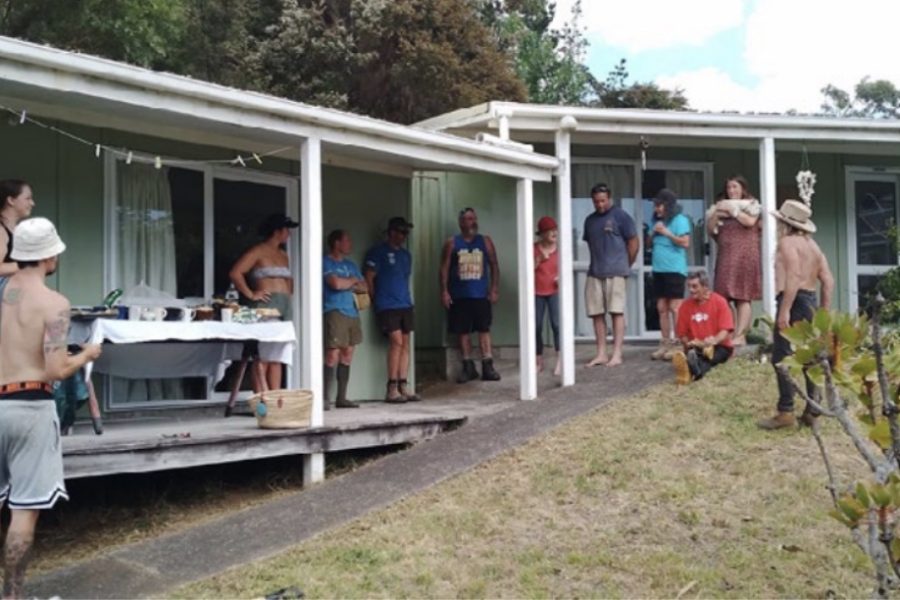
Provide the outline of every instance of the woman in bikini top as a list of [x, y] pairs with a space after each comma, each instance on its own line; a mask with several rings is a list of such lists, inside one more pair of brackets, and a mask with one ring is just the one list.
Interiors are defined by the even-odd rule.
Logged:
[[34, 206], [33, 194], [30, 186], [23, 180], [2, 180], [0, 184], [0, 197], [2, 201], [0, 208], [0, 246], [0, 278], [12, 276], [18, 269], [16, 263], [11, 257], [13, 242], [13, 232], [20, 221], [30, 216]]

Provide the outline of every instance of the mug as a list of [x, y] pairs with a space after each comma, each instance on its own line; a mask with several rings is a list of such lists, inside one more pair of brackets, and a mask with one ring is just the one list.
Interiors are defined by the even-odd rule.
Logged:
[[128, 320], [133, 321], [137, 321], [142, 320], [143, 314], [143, 307], [137, 306], [132, 306], [128, 308]]
[[185, 308], [181, 308], [181, 316], [180, 320], [183, 322], [189, 322], [195, 319], [196, 313], [194, 309], [187, 307], [183, 307]]
[[144, 307], [140, 318], [145, 321], [163, 321], [168, 313], [166, 309], [162, 307]]
[[231, 308], [222, 308], [221, 313], [221, 322], [232, 322], [234, 313], [234, 310]]

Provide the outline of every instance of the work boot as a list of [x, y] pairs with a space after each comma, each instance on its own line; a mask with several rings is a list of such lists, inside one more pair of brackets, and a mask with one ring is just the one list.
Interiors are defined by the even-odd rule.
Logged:
[[761, 420], [757, 422], [757, 426], [761, 429], [766, 430], [774, 430], [795, 427], [797, 422], [793, 412], [787, 412], [779, 411], [776, 415], [770, 418]]
[[399, 389], [399, 384], [398, 380], [389, 380], [387, 384], [387, 389], [385, 399], [385, 403], [403, 403], [407, 402], [406, 396], [401, 393]]
[[658, 347], [651, 355], [651, 360], [663, 360], [666, 353], [670, 351], [669, 341], [665, 339], [661, 339], [659, 343]]
[[481, 377], [483, 381], [499, 381], [501, 378], [500, 374], [494, 369], [492, 357], [486, 359], [482, 360], [482, 377]]
[[667, 348], [662, 356], [662, 360], [667, 361], [671, 361], [675, 353], [682, 350], [683, 347], [681, 342], [677, 340], [670, 340]]
[[474, 361], [471, 359], [464, 359], [462, 362], [462, 369], [459, 374], [456, 381], [461, 384], [466, 383], [474, 379], [478, 379], [479, 375], [475, 367]]
[[414, 388], [411, 393], [408, 390], [408, 381], [405, 379], [401, 379], [398, 384], [398, 388], [400, 393], [404, 396], [407, 402], [418, 402], [422, 400], [421, 396], [415, 392]]
[[678, 351], [673, 353], [672, 358], [672, 362], [675, 373], [675, 383], [679, 385], [688, 385], [692, 380], [692, 376], [687, 357], [684, 352]]
[[808, 403], [798, 420], [798, 424], [801, 428], [806, 427], [813, 428], [817, 418], [819, 416]]

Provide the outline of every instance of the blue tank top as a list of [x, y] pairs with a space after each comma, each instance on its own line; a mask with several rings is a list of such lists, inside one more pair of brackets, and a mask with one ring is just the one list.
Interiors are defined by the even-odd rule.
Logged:
[[483, 236], [478, 234], [470, 242], [465, 241], [461, 235], [454, 236], [451, 256], [448, 288], [451, 298], [455, 299], [474, 298], [487, 298], [489, 289], [489, 266], [487, 256], [487, 247]]

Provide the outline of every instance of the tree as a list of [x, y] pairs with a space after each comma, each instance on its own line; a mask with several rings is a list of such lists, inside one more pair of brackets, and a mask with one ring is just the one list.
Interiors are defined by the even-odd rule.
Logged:
[[490, 31], [479, 19], [470, 0], [396, 0], [385, 4], [379, 29], [369, 36], [360, 36], [359, 53], [368, 59], [364, 67], [354, 73], [351, 103], [356, 109], [370, 115], [398, 122], [409, 123], [452, 110], [492, 100], [525, 101], [526, 91], [506, 55], [497, 48]]
[[516, 73], [526, 86], [529, 102], [548, 104], [581, 105], [588, 103], [593, 93], [592, 78], [588, 69], [583, 63], [588, 43], [579, 25], [582, 13], [580, 0], [576, 0], [571, 18], [561, 30], [552, 29], [551, 24], [555, 15], [555, 4], [546, 0], [485, 0], [480, 9], [483, 21], [491, 27], [497, 38], [501, 49], [514, 57]]
[[0, 33], [62, 48], [94, 54], [146, 67], [159, 68], [164, 65], [181, 42], [186, 24], [183, 0], [67, 0], [63, 2], [56, 0], [7, 0], [0, 24]]
[[867, 77], [861, 80], [855, 87], [853, 96], [848, 92], [830, 84], [821, 90], [825, 98], [821, 107], [824, 114], [832, 116], [895, 119], [900, 118], [900, 90], [892, 82], [885, 80], [871, 80]]
[[651, 82], [635, 82], [629, 83], [626, 59], [622, 58], [608, 75], [606, 80], [602, 82], [594, 81], [594, 88], [597, 99], [591, 105], [607, 108], [640, 108], [674, 110], [688, 110], [688, 101], [681, 89], [666, 90]]

